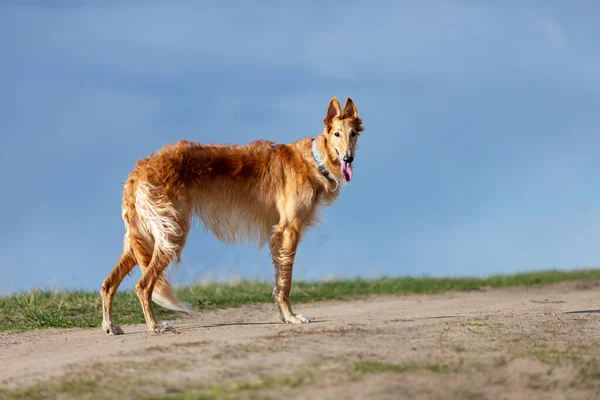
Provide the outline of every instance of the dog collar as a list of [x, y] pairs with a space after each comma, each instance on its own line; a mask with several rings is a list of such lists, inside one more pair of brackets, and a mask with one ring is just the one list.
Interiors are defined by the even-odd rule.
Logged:
[[324, 164], [323, 159], [320, 153], [317, 148], [317, 143], [313, 138], [312, 145], [312, 154], [318, 166], [320, 171], [331, 181], [336, 183], [336, 184], [335, 188], [331, 191], [334, 191], [338, 189], [339, 183], [338, 182], [327, 169]]

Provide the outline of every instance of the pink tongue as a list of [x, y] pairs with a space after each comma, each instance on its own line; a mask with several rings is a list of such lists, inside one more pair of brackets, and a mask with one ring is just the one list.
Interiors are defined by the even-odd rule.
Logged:
[[343, 174], [346, 181], [346, 182], [350, 182], [351, 178], [352, 180], [353, 173], [351, 164], [344, 162], [342, 162], [341, 165], [341, 169]]

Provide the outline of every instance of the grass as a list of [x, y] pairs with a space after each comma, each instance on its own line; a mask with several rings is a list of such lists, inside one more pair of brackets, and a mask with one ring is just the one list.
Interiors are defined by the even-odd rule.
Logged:
[[[93, 379], [73, 379], [43, 382], [26, 388], [13, 390], [0, 390], [0, 398], [8, 400], [33, 400], [50, 398], [79, 399], [143, 398], [147, 400], [167, 400], [265, 398], [260, 392], [274, 389], [278, 391], [282, 388], [294, 389], [327, 379], [330, 384], [337, 378], [342, 383], [350, 379], [354, 380], [366, 375], [385, 373], [401, 374], [422, 371], [428, 371], [434, 373], [444, 373], [452, 371], [446, 364], [397, 364], [374, 361], [361, 361], [342, 368], [322, 368], [318, 363], [309, 365], [296, 371], [278, 376], [260, 376], [250, 379], [217, 384], [190, 382], [188, 386], [171, 386], [164, 388], [165, 384], [155, 381], [146, 381], [117, 374], [113, 371], [109, 371], [105, 374], [99, 374]], [[160, 394], [151, 395], [155, 391]]]
[[[477, 290], [488, 287], [531, 286], [555, 283], [561, 281], [600, 280], [600, 269], [589, 269], [585, 270], [565, 271], [552, 270], [508, 275], [502, 275], [485, 278], [445, 278], [413, 277], [383, 278], [372, 280], [359, 279], [321, 282], [294, 282], [292, 289], [292, 301], [297, 303], [330, 300], [340, 300], [364, 297], [370, 295], [434, 294], [449, 291], [460, 291]], [[65, 292], [34, 291], [4, 297], [0, 297], [0, 331], [22, 330], [52, 327], [64, 328], [71, 327], [98, 327], [101, 320], [101, 300], [98, 292]], [[225, 284], [193, 285], [176, 289], [176, 295], [196, 309], [232, 307], [253, 303], [269, 303], [273, 301], [271, 297], [272, 284], [265, 282], [244, 282], [237, 284]], [[138, 299], [134, 291], [117, 292], [114, 307], [116, 321], [121, 324], [140, 323], [144, 322]], [[177, 313], [156, 307], [158, 319], [174, 319]]]
[[[336, 373], [340, 375], [342, 383], [350, 377], [357, 379], [366, 374], [383, 373], [394, 373], [399, 374], [423, 370], [436, 373], [442, 373], [450, 371], [448, 366], [441, 364], [429, 364], [425, 365], [384, 363], [376, 361], [364, 361], [355, 363], [348, 368], [340, 370], [323, 370], [317, 365], [297, 371], [293, 373], [277, 377], [263, 377], [257, 381], [242, 381], [227, 385], [214, 385], [208, 390], [196, 392], [192, 391], [180, 393], [174, 393], [156, 397], [147, 398], [147, 400], [180, 400], [203, 399], [229, 399], [248, 398], [247, 394], [269, 389], [286, 387], [294, 389], [306, 384], [311, 384], [326, 377], [332, 378]], [[249, 398], [265, 398], [261, 396], [253, 396]]]
[[429, 364], [421, 365], [409, 363], [405, 364], [385, 363], [377, 361], [362, 361], [356, 363], [354, 366], [354, 371], [360, 374], [377, 373], [386, 373], [384, 372], [399, 373], [410, 372], [419, 370], [423, 370], [436, 373], [441, 373], [448, 372], [451, 370], [449, 366], [444, 364]]
[[13, 390], [4, 390], [0, 389], [0, 398], [7, 400], [32, 400], [55, 399], [55, 398], [85, 400], [129, 398], [136, 390], [137, 385], [147, 384], [147, 382], [136, 380], [125, 379], [111, 375], [112, 380], [99, 382], [98, 380], [84, 379], [70, 379], [64, 380], [43, 382], [26, 388]]

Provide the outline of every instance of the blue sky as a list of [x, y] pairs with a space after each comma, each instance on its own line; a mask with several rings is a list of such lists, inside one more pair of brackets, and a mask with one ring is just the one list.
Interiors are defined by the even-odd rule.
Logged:
[[[261, 137], [283, 143], [319, 134], [329, 98], [352, 96], [366, 127], [356, 157], [354, 178], [334, 206], [324, 211], [324, 223], [311, 231], [301, 245], [294, 270], [294, 279], [391, 275], [484, 275], [547, 268], [580, 268], [600, 265], [600, 192], [597, 177], [600, 166], [600, 32], [598, 3], [583, 0], [535, 2], [395, 1], [306, 2], [283, 5], [276, 1], [249, 2], [149, 1], [1, 1], [0, 5], [0, 179], [2, 183], [0, 238], [0, 294], [37, 287], [97, 290], [119, 257], [124, 229], [120, 214], [121, 184], [137, 160], [171, 142], [182, 140], [244, 144]], [[182, 263], [169, 271], [175, 283], [235, 277], [269, 279], [274, 275], [267, 249], [249, 245], [227, 247], [199, 229], [190, 235]], [[122, 287], [133, 287], [138, 271]]]

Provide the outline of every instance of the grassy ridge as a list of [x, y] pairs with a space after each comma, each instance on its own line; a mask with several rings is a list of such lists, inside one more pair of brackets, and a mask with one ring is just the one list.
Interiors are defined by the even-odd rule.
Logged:
[[[567, 281], [584, 280], [600, 280], [600, 268], [586, 270], [564, 271], [553, 270], [507, 275], [502, 275], [485, 278], [442, 278], [414, 277], [383, 278], [372, 280], [359, 279], [323, 282], [293, 282], [291, 298], [293, 302], [305, 302], [348, 299], [380, 294], [429, 294], [450, 291], [476, 290], [486, 287], [531, 286]], [[21, 330], [49, 327], [97, 327], [101, 320], [101, 300], [98, 292], [48, 292], [34, 291], [0, 298], [0, 331]], [[234, 285], [225, 284], [195, 285], [176, 289], [177, 297], [197, 310], [222, 307], [233, 307], [245, 304], [271, 302], [272, 283], [263, 282], [244, 282]], [[138, 323], [144, 322], [138, 298], [133, 291], [117, 292], [114, 307], [115, 319], [119, 324]], [[174, 319], [178, 314], [155, 306], [158, 319]]]

